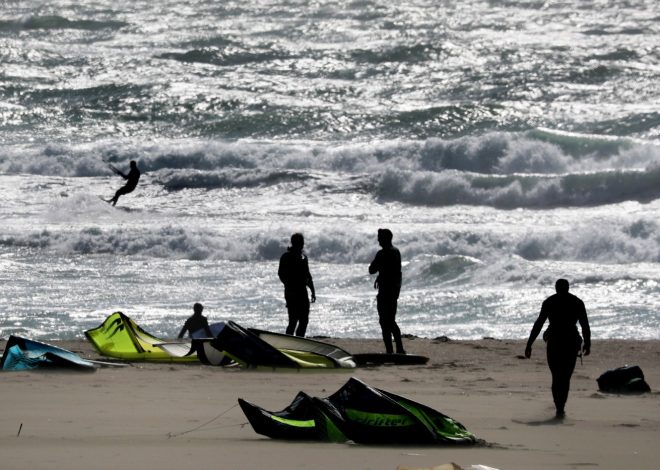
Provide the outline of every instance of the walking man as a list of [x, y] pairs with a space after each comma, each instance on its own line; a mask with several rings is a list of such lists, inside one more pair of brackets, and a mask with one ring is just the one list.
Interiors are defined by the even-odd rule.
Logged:
[[[569, 393], [571, 377], [575, 367], [578, 354], [582, 353], [586, 356], [590, 354], [591, 338], [590, 329], [585, 307], [583, 301], [576, 296], [569, 293], [569, 282], [565, 279], [558, 279], [555, 285], [556, 293], [545, 300], [542, 305], [540, 313], [532, 328], [525, 350], [525, 357], [530, 358], [532, 351], [532, 345], [539, 334], [546, 320], [549, 320], [549, 326], [543, 336], [547, 343], [547, 360], [552, 376], [552, 394], [556, 409], [556, 419], [563, 419], [565, 415], [565, 405]], [[577, 325], [578, 321], [582, 331], [582, 338], [578, 332]]]

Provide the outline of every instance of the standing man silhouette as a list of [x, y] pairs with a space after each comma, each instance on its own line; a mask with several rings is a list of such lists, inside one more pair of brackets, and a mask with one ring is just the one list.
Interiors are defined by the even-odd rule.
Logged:
[[405, 354], [402, 342], [400, 330], [396, 322], [397, 305], [402, 282], [401, 257], [399, 250], [392, 245], [393, 233], [388, 229], [378, 229], [378, 242], [381, 247], [369, 267], [369, 274], [379, 273], [373, 286], [378, 290], [377, 299], [377, 309], [385, 347], [388, 354], [393, 353], [392, 337], [394, 339], [397, 353]]
[[[552, 376], [552, 394], [556, 409], [556, 419], [563, 419], [565, 415], [565, 405], [569, 393], [571, 377], [576, 364], [577, 357], [581, 350], [585, 356], [590, 354], [591, 338], [590, 329], [585, 307], [583, 301], [576, 296], [569, 293], [569, 282], [565, 279], [558, 279], [555, 284], [556, 293], [545, 300], [542, 305], [540, 313], [532, 328], [525, 350], [525, 357], [530, 358], [532, 351], [532, 345], [539, 334], [546, 320], [549, 320], [549, 326], [543, 336], [547, 343], [547, 360]], [[584, 344], [579, 334], [576, 325], [580, 322]]]
[[128, 174], [125, 174], [112, 165], [109, 165], [112, 171], [123, 178], [127, 181], [125, 185], [117, 190], [113, 198], [112, 198], [106, 202], [111, 202], [113, 206], [115, 206], [120, 196], [127, 194], [133, 191], [136, 187], [140, 178], [141, 174], [139, 170], [135, 161], [131, 160], [130, 163], [130, 169]]
[[291, 237], [291, 245], [285, 253], [280, 258], [278, 273], [279, 278], [284, 285], [284, 291], [288, 316], [288, 325], [286, 329], [286, 334], [304, 337], [309, 320], [310, 302], [308, 296], [307, 287], [311, 292], [311, 303], [316, 302], [315, 290], [312, 277], [309, 270], [308, 258], [303, 251], [304, 243], [304, 236], [300, 233], [294, 233]]

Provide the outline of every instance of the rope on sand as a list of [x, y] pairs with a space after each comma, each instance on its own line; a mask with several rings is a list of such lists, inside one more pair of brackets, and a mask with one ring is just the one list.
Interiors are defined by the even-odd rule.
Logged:
[[[238, 406], [238, 404], [236, 404], [222, 412], [210, 420], [195, 427], [191, 429], [184, 431], [176, 433], [170, 431], [167, 435], [168, 438], [178, 437], [198, 430], [209, 425], [220, 418], [227, 413]], [[249, 423], [241, 423], [234, 425], [229, 426], [243, 426]]]

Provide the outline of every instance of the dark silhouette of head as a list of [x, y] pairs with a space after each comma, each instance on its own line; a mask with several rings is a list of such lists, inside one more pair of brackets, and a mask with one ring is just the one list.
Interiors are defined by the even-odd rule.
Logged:
[[201, 303], [195, 303], [193, 307], [194, 313], [196, 315], [201, 315], [204, 307], [203, 306]]
[[569, 289], [569, 284], [568, 280], [564, 279], [558, 279], [555, 284], [555, 288], [557, 293], [568, 293]]
[[302, 234], [300, 233], [294, 233], [291, 237], [291, 246], [292, 250], [297, 251], [302, 251], [302, 250], [304, 246], [304, 238]]
[[388, 247], [392, 245], [393, 234], [392, 233], [389, 229], [378, 229], [378, 241], [380, 245], [384, 247]]
[[135, 161], [133, 160], [131, 160], [130, 163], [130, 167], [133, 169], [137, 168], [137, 165]]

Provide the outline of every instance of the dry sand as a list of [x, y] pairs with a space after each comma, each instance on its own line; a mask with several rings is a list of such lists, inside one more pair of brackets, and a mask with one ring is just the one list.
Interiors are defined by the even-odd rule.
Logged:
[[[550, 375], [546, 365], [544, 344], [538, 339], [531, 360], [521, 359], [525, 343], [507, 340], [455, 341], [444, 342], [425, 339], [409, 339], [405, 343], [408, 352], [430, 356], [427, 366], [378, 366], [345, 371], [251, 371], [199, 365], [136, 363], [120, 368], [102, 368], [93, 373], [53, 372], [6, 372], [0, 376], [0, 469], [178, 469], [182, 468], [245, 469], [365, 469], [392, 470], [401, 467], [432, 467], [453, 461], [465, 469], [480, 463], [500, 470], [527, 469], [657, 469], [660, 463], [660, 341], [593, 341], [592, 354], [576, 367], [564, 422], [553, 421], [554, 409], [549, 388]], [[487, 444], [469, 447], [385, 446], [275, 441], [255, 433], [236, 404], [239, 396], [271, 410], [281, 410], [302, 390], [311, 395], [326, 396], [334, 392], [352, 375], [375, 386], [426, 404], [458, 420]], [[604, 394], [597, 391], [596, 378], [605, 370], [627, 364], [640, 365], [653, 392], [632, 396]], [[382, 351], [380, 340], [328, 340], [353, 353]], [[90, 359], [100, 359], [89, 343], [83, 341], [54, 343]]]

